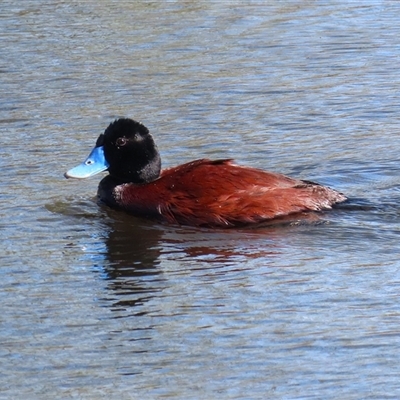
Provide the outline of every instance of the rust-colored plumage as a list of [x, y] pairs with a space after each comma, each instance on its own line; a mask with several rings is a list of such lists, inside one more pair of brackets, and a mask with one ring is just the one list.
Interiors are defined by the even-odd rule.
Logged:
[[160, 178], [150, 183], [143, 185], [128, 184], [115, 188], [115, 199], [118, 206], [137, 215], [146, 215], [168, 223], [214, 227], [230, 227], [257, 223], [305, 211], [318, 211], [331, 208], [332, 204], [345, 200], [344, 196], [333, 190], [314, 183], [296, 180], [280, 174], [267, 172], [257, 169], [235, 165], [231, 160], [213, 160], [201, 159], [163, 171]]

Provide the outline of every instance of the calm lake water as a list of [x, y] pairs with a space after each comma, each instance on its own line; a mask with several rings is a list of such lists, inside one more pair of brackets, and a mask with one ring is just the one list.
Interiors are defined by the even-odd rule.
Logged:
[[[400, 399], [400, 179], [399, 175], [400, 125], [400, 3], [396, 1], [281, 1], [158, 2], [2, 0], [0, 12], [0, 127], [1, 131], [0, 234], [0, 399], [164, 399]], [[238, 163], [281, 172], [334, 187], [351, 198], [347, 204], [321, 215], [318, 223], [223, 231], [157, 225], [97, 205], [95, 196], [100, 176], [84, 181], [65, 181], [62, 173], [83, 160], [104, 128], [117, 116], [127, 116], [143, 121], [153, 132], [166, 167], [197, 158], [235, 158]]]

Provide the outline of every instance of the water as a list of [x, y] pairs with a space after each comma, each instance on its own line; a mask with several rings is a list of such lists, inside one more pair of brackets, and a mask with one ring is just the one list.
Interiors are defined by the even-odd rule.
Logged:
[[[398, 23], [400, 5], [396, 1], [326, 2], [119, 2], [3, 1], [0, 12], [0, 71], [1, 186], [0, 398], [104, 398], [349, 399], [399, 398], [400, 392], [398, 355], [400, 348], [399, 273], [400, 194], [398, 172], [400, 81], [400, 29]], [[62, 172], [82, 161], [108, 123], [118, 116], [129, 116], [143, 121], [155, 135], [165, 167], [202, 157], [232, 157], [241, 163], [320, 182], [346, 193], [350, 203], [323, 215], [318, 223], [247, 230], [214, 231], [152, 224], [99, 206], [94, 198], [99, 179], [66, 182]]]

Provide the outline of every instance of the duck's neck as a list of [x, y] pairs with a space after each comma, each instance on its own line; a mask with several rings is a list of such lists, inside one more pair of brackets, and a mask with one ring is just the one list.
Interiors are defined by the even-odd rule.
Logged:
[[149, 183], [159, 178], [161, 170], [161, 159], [158, 154], [153, 157], [151, 161], [142, 166], [136, 165], [133, 161], [132, 165], [128, 164], [122, 167], [114, 168], [109, 168], [110, 177], [116, 182], [120, 184], [124, 183], [143, 184]]

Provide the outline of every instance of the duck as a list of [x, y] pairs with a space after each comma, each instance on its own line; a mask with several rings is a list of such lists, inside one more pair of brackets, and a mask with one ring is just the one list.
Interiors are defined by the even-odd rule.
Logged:
[[112, 122], [98, 138], [94, 147], [84, 162], [64, 173], [65, 178], [85, 179], [104, 171], [109, 172], [100, 182], [97, 195], [100, 201], [109, 207], [130, 213], [134, 216], [153, 220], [161, 223], [212, 228], [230, 228], [247, 226], [269, 222], [291, 216], [328, 210], [347, 199], [342, 193], [330, 188], [311, 181], [296, 179], [282, 174], [236, 164], [232, 159], [215, 159], [202, 158], [162, 170], [160, 154], [153, 137], [146, 126], [139, 122], [129, 118], [119, 118]]

